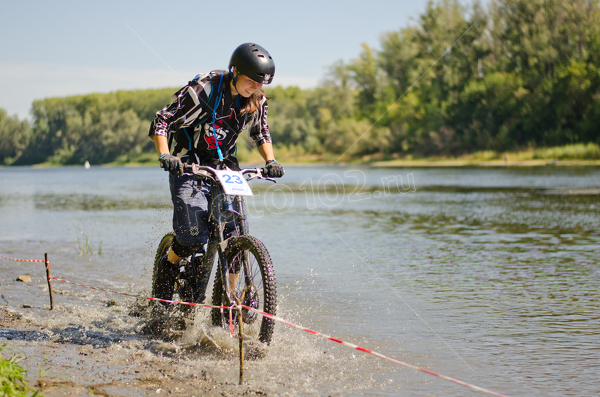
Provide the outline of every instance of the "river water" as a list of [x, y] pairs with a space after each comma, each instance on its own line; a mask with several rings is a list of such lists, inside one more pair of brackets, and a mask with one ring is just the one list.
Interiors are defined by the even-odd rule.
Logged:
[[[249, 199], [250, 231], [267, 245], [274, 262], [279, 296], [278, 315], [290, 321], [414, 365], [508, 395], [572, 396], [599, 395], [600, 385], [600, 168], [394, 168], [290, 166], [280, 183], [254, 182], [255, 196]], [[0, 255], [37, 260], [49, 253], [53, 276], [101, 288], [148, 296], [150, 289], [150, 271], [156, 244], [170, 227], [171, 211], [166, 173], [155, 167], [59, 168], [0, 168]], [[481, 393], [277, 323], [274, 340], [262, 359], [247, 362], [246, 383], [271, 395], [374, 395], [467, 396]], [[13, 263], [0, 257], [0, 306], [18, 312], [45, 331], [32, 344], [59, 340], [105, 347], [113, 345], [116, 357], [135, 352], [167, 360], [148, 335], [139, 335], [141, 318], [129, 315], [135, 299], [55, 282], [57, 311], [49, 311], [42, 263]], [[198, 356], [182, 354], [175, 364], [185, 371], [209, 370], [217, 381], [237, 381], [238, 367], [235, 357], [206, 354]], [[31, 284], [14, 283], [15, 277], [28, 272], [34, 280]], [[119, 304], [107, 307], [106, 302], [113, 297]], [[194, 327], [200, 327], [203, 318], [200, 312]]]

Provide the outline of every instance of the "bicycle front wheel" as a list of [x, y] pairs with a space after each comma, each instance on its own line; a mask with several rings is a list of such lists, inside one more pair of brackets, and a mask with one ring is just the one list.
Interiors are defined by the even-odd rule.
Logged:
[[[276, 284], [272, 261], [266, 248], [262, 242], [253, 236], [245, 235], [235, 238], [228, 246], [225, 252], [229, 269], [228, 274], [230, 287], [232, 294], [240, 299], [243, 305], [272, 315], [276, 314], [277, 297]], [[267, 344], [271, 342], [275, 321], [254, 311], [243, 308], [242, 313], [245, 334], [258, 337], [259, 341]], [[213, 305], [222, 306], [231, 306], [224, 289], [223, 274], [220, 263], [219, 263], [213, 289]], [[212, 323], [216, 326], [226, 326], [229, 321], [229, 313], [227, 309], [217, 309], [213, 308], [211, 313]], [[236, 313], [232, 313], [234, 321], [236, 321]]]

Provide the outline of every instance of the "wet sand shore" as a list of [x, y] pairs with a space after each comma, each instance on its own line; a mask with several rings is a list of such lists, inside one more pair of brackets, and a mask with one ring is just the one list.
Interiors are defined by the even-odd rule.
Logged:
[[[6, 358], [15, 355], [26, 357], [18, 363], [28, 371], [28, 385], [48, 397], [61, 396], [162, 396], [260, 396], [268, 393], [242, 385], [237, 385], [237, 378], [225, 383], [214, 381], [209, 368], [195, 373], [183, 373], [181, 359], [177, 353], [164, 350], [169, 356], [168, 360], [158, 360], [154, 355], [132, 350], [130, 356], [123, 360], [122, 349], [117, 345], [97, 347], [91, 344], [78, 344], [52, 341], [30, 342], [43, 330], [23, 319], [17, 312], [10, 309], [0, 308], [0, 344], [7, 344], [2, 354]], [[236, 366], [236, 360], [232, 356], [231, 365]], [[120, 349], [120, 355], [111, 354]]]

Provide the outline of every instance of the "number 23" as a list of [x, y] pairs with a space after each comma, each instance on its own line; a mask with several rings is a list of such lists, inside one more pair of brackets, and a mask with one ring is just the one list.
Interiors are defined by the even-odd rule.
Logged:
[[[232, 175], [226, 174], [222, 176], [224, 176], [225, 180], [226, 183], [230, 183], [243, 184], [243, 182], [239, 176], [237, 175]], [[233, 181], [232, 179], [233, 177]]]

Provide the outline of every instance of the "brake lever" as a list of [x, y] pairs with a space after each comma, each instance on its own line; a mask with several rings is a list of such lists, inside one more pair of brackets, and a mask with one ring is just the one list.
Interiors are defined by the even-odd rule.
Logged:
[[200, 170], [198, 165], [194, 163], [192, 164], [191, 165], [191, 172], [194, 176], [198, 176], [213, 179], [214, 181], [213, 175], [207, 171], [203, 170]]
[[263, 171], [266, 169], [262, 168], [259, 170], [257, 166], [257, 171], [259, 171], [261, 176], [261, 179], [273, 182], [273, 183], [277, 183], [276, 180], [270, 177], [266, 176], [265, 172]]
[[254, 179], [258, 179], [270, 181], [274, 183], [276, 183], [276, 180], [273, 179], [264, 175], [263, 171], [264, 170], [257, 167], [256, 169], [255, 167], [255, 173], [251, 174], [250, 175], [247, 179], [247, 181], [250, 181]]

